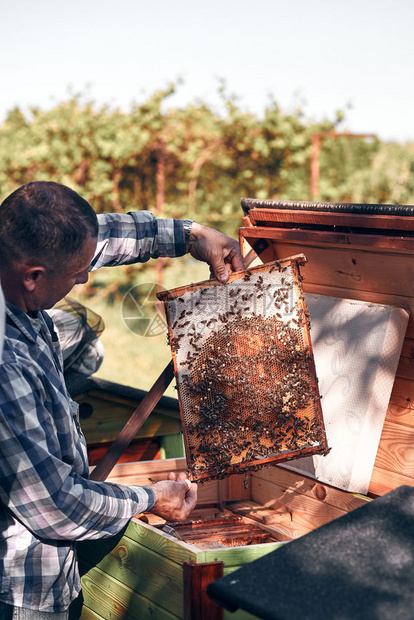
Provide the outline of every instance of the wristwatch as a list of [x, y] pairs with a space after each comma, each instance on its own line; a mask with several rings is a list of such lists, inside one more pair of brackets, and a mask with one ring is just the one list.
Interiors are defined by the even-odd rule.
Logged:
[[185, 241], [186, 248], [186, 252], [188, 252], [190, 233], [193, 222], [193, 220], [192, 220], [187, 219], [183, 220], [183, 225]]

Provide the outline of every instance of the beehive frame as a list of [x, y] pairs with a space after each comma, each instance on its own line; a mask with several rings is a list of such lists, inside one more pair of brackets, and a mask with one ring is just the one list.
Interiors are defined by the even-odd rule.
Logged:
[[268, 463], [285, 461], [304, 456], [328, 452], [309, 332], [309, 318], [301, 288], [300, 264], [307, 260], [302, 254], [233, 274], [226, 285], [210, 280], [158, 294], [158, 298], [164, 302], [168, 326], [168, 333], [175, 370], [189, 474], [193, 481], [224, 477], [230, 474], [259, 468]]

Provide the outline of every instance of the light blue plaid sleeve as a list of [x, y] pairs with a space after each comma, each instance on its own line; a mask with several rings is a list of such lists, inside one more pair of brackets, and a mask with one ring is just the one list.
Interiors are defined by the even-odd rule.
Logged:
[[104, 266], [112, 266], [130, 264], [147, 261], [151, 258], [166, 257], [177, 257], [186, 254], [186, 242], [183, 221], [174, 219], [157, 219], [150, 211], [139, 211], [126, 214], [98, 214], [98, 220], [99, 228], [97, 249], [89, 270], [94, 270]]

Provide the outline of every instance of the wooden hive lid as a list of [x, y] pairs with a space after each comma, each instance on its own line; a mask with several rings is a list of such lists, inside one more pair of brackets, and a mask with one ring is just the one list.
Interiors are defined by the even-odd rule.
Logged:
[[241, 198], [241, 204], [245, 214], [253, 225], [267, 225], [289, 223], [320, 227], [332, 226], [358, 229], [362, 228], [382, 231], [386, 233], [393, 230], [404, 231], [414, 231], [414, 205], [408, 205], [338, 203], [280, 200], [262, 200], [246, 198]]

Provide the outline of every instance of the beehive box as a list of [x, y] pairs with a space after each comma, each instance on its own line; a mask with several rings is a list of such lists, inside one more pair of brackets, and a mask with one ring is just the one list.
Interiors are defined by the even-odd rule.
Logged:
[[[320, 211], [316, 205], [277, 205], [273, 203], [245, 204], [245, 226], [239, 230], [243, 252], [248, 261], [267, 262], [304, 252], [309, 262], [302, 270], [305, 293], [406, 308], [411, 312], [402, 348], [372, 473], [366, 496], [348, 492], [278, 465], [249, 474], [247, 487], [243, 484], [244, 476], [234, 476], [222, 481], [212, 481], [200, 486], [199, 503], [193, 518], [206, 518], [224, 514], [242, 514], [246, 523], [259, 525], [278, 542], [223, 548], [206, 544], [199, 546], [185, 543], [152, 525], [133, 519], [122, 539], [100, 563], [91, 568], [93, 557], [91, 549], [85, 555], [83, 584], [85, 596], [83, 618], [222, 618], [224, 610], [210, 607], [203, 594], [206, 583], [218, 577], [222, 569], [225, 574], [293, 539], [298, 537], [403, 484], [414, 486], [413, 356], [414, 352], [414, 216], [404, 214], [404, 209], [366, 213], [357, 209], [355, 213]], [[147, 484], [150, 479], [162, 479], [169, 470], [184, 470], [184, 458], [173, 461], [117, 465], [110, 479], [129, 484]], [[234, 618], [250, 618], [243, 611], [223, 617]], [[205, 601], [204, 607], [196, 607], [197, 600]]]
[[[199, 486], [199, 505], [189, 518], [197, 520], [205, 519], [205, 538], [200, 542], [186, 543], [156, 527], [162, 520], [152, 519], [150, 525], [135, 518], [131, 521], [122, 539], [115, 544], [111, 541], [84, 543], [81, 549], [81, 561], [84, 602], [82, 618], [141, 619], [183, 619], [224, 618], [239, 620], [253, 617], [242, 611], [226, 614], [206, 597], [205, 590], [207, 583], [275, 549], [286, 541], [297, 537], [365, 503], [368, 498], [354, 496], [304, 478], [280, 467], [273, 467], [249, 474], [247, 489], [244, 484], [244, 475], [234, 475], [220, 481], [211, 481]], [[169, 471], [185, 471], [185, 459], [177, 459], [117, 465], [108, 480], [130, 484], [148, 484], [150, 480], [165, 479]], [[245, 544], [228, 547], [217, 545], [217, 537], [208, 532], [209, 520], [223, 515], [241, 516], [244, 526], [254, 527], [252, 538], [257, 535], [257, 529], [270, 535], [272, 542], [250, 544], [249, 531], [244, 530]], [[183, 530], [175, 529], [185, 538]]]

